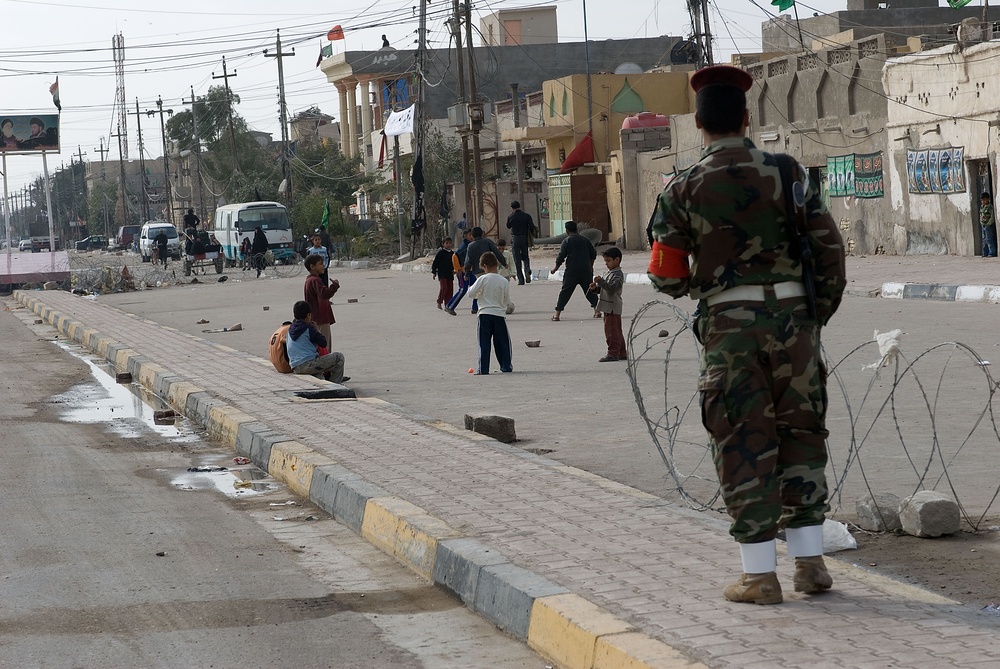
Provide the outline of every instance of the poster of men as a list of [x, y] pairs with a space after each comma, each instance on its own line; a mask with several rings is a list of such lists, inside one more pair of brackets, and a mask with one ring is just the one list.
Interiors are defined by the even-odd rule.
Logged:
[[41, 113], [29, 115], [0, 114], [0, 151], [8, 153], [35, 153], [43, 151], [59, 152], [59, 146], [59, 114], [52, 114]]

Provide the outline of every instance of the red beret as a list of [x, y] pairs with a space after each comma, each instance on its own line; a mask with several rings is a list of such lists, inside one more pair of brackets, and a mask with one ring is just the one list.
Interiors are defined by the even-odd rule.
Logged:
[[746, 93], [753, 85], [753, 77], [746, 71], [736, 67], [725, 65], [718, 65], [703, 68], [694, 73], [691, 78], [690, 83], [692, 88], [696, 93], [706, 86], [713, 85], [734, 86]]

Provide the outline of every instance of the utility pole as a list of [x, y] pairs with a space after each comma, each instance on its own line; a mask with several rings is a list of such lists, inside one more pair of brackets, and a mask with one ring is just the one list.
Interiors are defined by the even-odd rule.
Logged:
[[[136, 110], [134, 113], [137, 118], [138, 144], [141, 194], [140, 203], [140, 210], [143, 224], [147, 221], [151, 220], [149, 209], [149, 199], [148, 195], [146, 171], [144, 157], [144, 146], [141, 127], [141, 115], [138, 98], [136, 98]], [[123, 164], [122, 171], [124, 185], [124, 179], [125, 169]]]
[[281, 125], [282, 154], [281, 159], [285, 202], [288, 209], [291, 210], [293, 205], [292, 188], [292, 177], [290, 168], [288, 138], [287, 118], [282, 57], [295, 56], [294, 49], [289, 53], [283, 53], [281, 49], [280, 29], [277, 33], [275, 53], [271, 54], [265, 49], [264, 53], [265, 57], [277, 58], [279, 90], [279, 117]]
[[[81, 173], [81, 195], [83, 196], [84, 208], [87, 209], [87, 198], [86, 175], [86, 168], [83, 160], [83, 156], [88, 154], [83, 153], [81, 148], [78, 144], [78, 164], [80, 165]], [[79, 208], [77, 214], [79, 217]], [[88, 229], [88, 235], [89, 233], [89, 227]]]
[[[117, 138], [119, 146], [119, 166], [120, 170], [119, 181], [119, 196], [123, 214], [121, 225], [128, 225], [130, 220], [125, 180], [126, 175], [125, 170], [125, 161], [123, 155], [123, 137], [121, 133], [116, 133], [111, 135], [112, 138]], [[140, 150], [140, 156], [142, 155]]]
[[100, 139], [100, 148], [96, 148], [92, 149], [99, 152], [101, 164], [101, 178], [102, 182], [106, 182], [105, 155], [110, 153], [110, 147], [105, 149], [103, 142], [103, 136]]
[[[521, 142], [515, 141], [516, 181], [516, 199], [523, 204], [524, 188], [523, 152]], [[520, 127], [520, 99], [518, 89], [520, 84], [516, 83], [511, 84], [513, 111], [513, 121], [515, 129]]]
[[232, 95], [229, 85], [228, 79], [236, 77], [237, 75], [235, 68], [231, 75], [228, 71], [224, 55], [222, 61], [223, 71], [223, 75], [217, 76], [212, 73], [212, 79], [223, 79], [227, 93], [227, 103], [228, 125], [231, 141], [231, 145], [233, 157], [233, 171], [238, 172], [239, 168], [234, 127], [233, 122]]
[[590, 68], [589, 49], [589, 38], [587, 24], [587, 19], [586, 0], [583, 0], [583, 17], [585, 40], [585, 67], [587, 87], [588, 132], [593, 143], [593, 111], [592, 88], [592, 81]]
[[[709, 16], [708, 0], [701, 0], [701, 7], [704, 24], [704, 44], [707, 63], [710, 66], [714, 64], [712, 49], [712, 40]], [[802, 39], [801, 30], [801, 25], [799, 28], [800, 36], [800, 40]], [[798, 24], [797, 10], [796, 8], [796, 21]], [[803, 48], [804, 50], [804, 41]]]
[[147, 110], [146, 115], [152, 116], [158, 113], [160, 117], [163, 155], [164, 176], [167, 211], [167, 221], [173, 225], [173, 211], [171, 191], [171, 183], [168, 156], [167, 141], [165, 130], [164, 113], [171, 117], [173, 113], [172, 109], [163, 109], [162, 99], [159, 95], [156, 104], [157, 110]]
[[191, 108], [194, 140], [194, 148], [196, 160], [196, 170], [198, 186], [198, 192], [199, 212], [202, 216], [207, 218], [204, 202], [204, 186], [202, 178], [201, 150], [200, 137], [198, 130], [196, 107], [196, 100], [192, 85], [191, 90], [191, 99], [188, 101], [182, 100], [182, 104], [191, 104]]
[[467, 46], [469, 58], [469, 89], [470, 101], [468, 107], [468, 113], [473, 139], [473, 162], [476, 190], [476, 222], [481, 228], [483, 221], [484, 197], [479, 134], [484, 122], [483, 104], [478, 101], [472, 33], [471, 3], [467, 1], [465, 5], [465, 11]]
[[[426, 89], [424, 78], [424, 70], [426, 55], [426, 30], [427, 16], [426, 7], [428, 0], [420, 0], [420, 6], [418, 33], [418, 48], [416, 56], [416, 70], [418, 90], [417, 105], [415, 111], [414, 121], [415, 143], [416, 147], [415, 156], [420, 159], [422, 169], [424, 154], [424, 139], [423, 124]], [[425, 193], [419, 190], [414, 182], [413, 195], [413, 222], [418, 226], [423, 225], [417, 229], [411, 223], [411, 260], [415, 259], [417, 239], [414, 232], [419, 232], [422, 241], [426, 222], [426, 216], [424, 208]], [[414, 165], [416, 168], [416, 157]], [[421, 184], [423, 179], [421, 174]]]
[[[467, 105], [464, 70], [464, 57], [462, 45], [462, 19], [459, 0], [453, 0], [454, 16], [453, 32], [456, 41], [457, 61], [457, 71], [459, 88], [460, 104]], [[469, 144], [469, 128], [467, 122], [465, 127], [461, 128], [460, 132], [462, 148], [462, 165], [464, 200], [464, 212], [474, 213], [472, 206], [472, 194], [469, 163], [470, 163]], [[466, 117], [468, 113], [468, 107], [466, 106]]]

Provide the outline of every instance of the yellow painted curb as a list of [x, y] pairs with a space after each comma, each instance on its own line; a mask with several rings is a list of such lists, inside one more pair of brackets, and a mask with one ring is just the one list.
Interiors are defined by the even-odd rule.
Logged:
[[528, 634], [528, 646], [565, 669], [593, 669], [598, 637], [632, 631], [631, 626], [578, 595], [568, 593], [539, 598], [534, 601], [531, 613]]
[[267, 470], [270, 475], [286, 483], [293, 492], [308, 500], [313, 472], [316, 466], [335, 464], [334, 460], [325, 455], [318, 453], [309, 447], [294, 441], [276, 443], [272, 445]]
[[597, 640], [593, 665], [593, 669], [708, 669], [703, 663], [691, 660], [675, 649], [644, 634], [633, 632], [601, 636]]
[[66, 334], [69, 339], [75, 341], [77, 340], [76, 336], [76, 332], [82, 329], [82, 323], [75, 321], [73, 321], [68, 324]]
[[368, 541], [385, 552], [394, 556], [415, 572], [431, 580], [438, 545], [440, 541], [461, 536], [457, 531], [413, 504], [397, 498], [370, 498], [366, 504], [362, 523], [361, 534]]
[[137, 354], [137, 352], [131, 349], [121, 349], [116, 352], [115, 360], [113, 362], [116, 369], [120, 371], [127, 371], [128, 367], [128, 361], [130, 357]]
[[139, 368], [139, 376], [138, 380], [141, 385], [147, 388], [151, 389], [155, 388], [155, 377], [157, 373], [167, 372], [167, 370], [163, 367], [157, 364], [148, 362], [140, 365]]
[[[257, 419], [233, 407], [227, 406], [214, 406], [210, 408], [207, 428], [211, 437], [221, 441], [231, 448], [235, 448], [239, 428], [241, 424], [257, 422]], [[171, 384], [168, 400], [172, 406], [185, 408], [188, 395], [194, 392], [201, 392], [201, 389], [188, 382]], [[177, 404], [172, 397], [178, 401], [183, 400], [183, 404]]]
[[81, 336], [81, 344], [88, 348], [93, 348], [92, 343], [100, 331], [93, 329], [84, 329]]

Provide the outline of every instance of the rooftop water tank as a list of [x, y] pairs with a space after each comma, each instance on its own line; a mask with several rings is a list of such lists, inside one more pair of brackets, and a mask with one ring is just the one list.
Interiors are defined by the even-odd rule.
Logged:
[[632, 115], [625, 118], [622, 125], [622, 130], [630, 129], [654, 127], [669, 127], [669, 118], [664, 115], [652, 112], [639, 112], [638, 114]]

